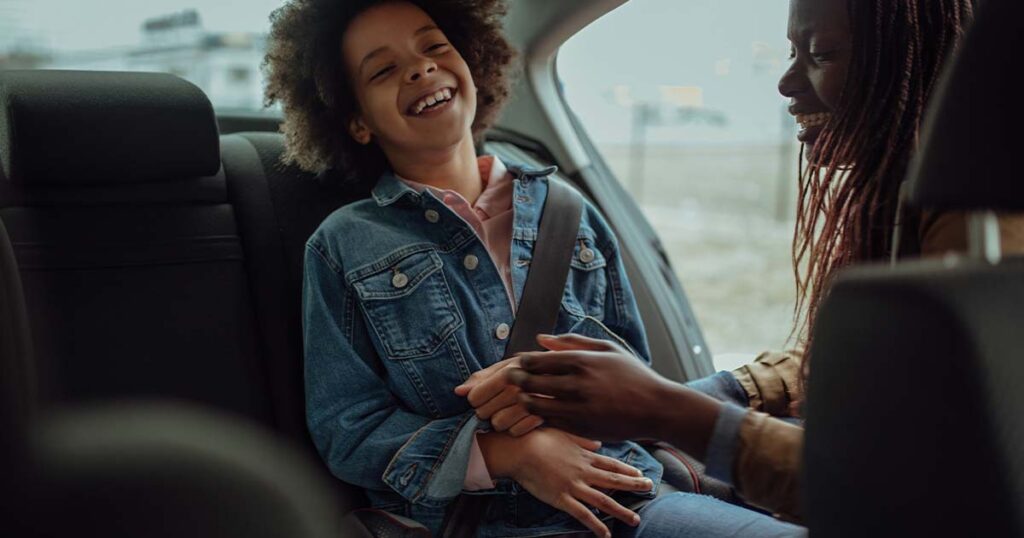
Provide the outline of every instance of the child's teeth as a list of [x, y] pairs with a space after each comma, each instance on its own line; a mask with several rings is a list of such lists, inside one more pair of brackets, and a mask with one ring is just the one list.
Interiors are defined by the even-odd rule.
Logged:
[[446, 89], [439, 90], [432, 95], [426, 97], [415, 105], [412, 109], [414, 114], [420, 114], [425, 109], [446, 101], [452, 99], [452, 90], [445, 88]]

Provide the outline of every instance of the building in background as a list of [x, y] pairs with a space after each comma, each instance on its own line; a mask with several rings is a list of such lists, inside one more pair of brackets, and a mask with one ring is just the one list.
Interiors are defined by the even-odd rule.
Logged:
[[[180, 76], [202, 88], [217, 108], [255, 110], [262, 108], [262, 78], [259, 70], [266, 44], [266, 35], [253, 33], [215, 33], [204, 30], [198, 13], [194, 9], [150, 19], [142, 23], [142, 41], [136, 46], [55, 54], [51, 55], [40, 52], [28, 59], [33, 65], [0, 64], [0, 68], [32, 67], [36, 68], [167, 72]], [[19, 63], [30, 63], [23, 57]]]

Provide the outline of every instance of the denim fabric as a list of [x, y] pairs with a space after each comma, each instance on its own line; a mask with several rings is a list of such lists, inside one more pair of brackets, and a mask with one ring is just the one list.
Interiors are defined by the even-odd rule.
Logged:
[[635, 528], [619, 523], [614, 528], [613, 535], [618, 538], [724, 538], [728, 537], [747, 538], [794, 538], [807, 536], [807, 529], [778, 520], [768, 515], [727, 503], [711, 497], [690, 493], [673, 493], [658, 498], [640, 510], [641, 524]]
[[[504, 358], [508, 329], [515, 321], [501, 277], [474, 230], [429, 191], [418, 193], [387, 172], [379, 181], [371, 198], [345, 207], [329, 216], [307, 242], [303, 299], [307, 420], [310, 433], [323, 459], [338, 478], [366, 489], [372, 505], [419, 521], [437, 533], [446, 507], [462, 490], [473, 434], [490, 427], [476, 418], [467, 401], [452, 391], [472, 373]], [[649, 363], [649, 353], [636, 302], [626, 277], [615, 237], [594, 207], [587, 203], [555, 330], [622, 339]], [[498, 480], [495, 489], [473, 493], [492, 496], [480, 536], [535, 536], [583, 529], [568, 516], [538, 501], [509, 480]], [[522, 295], [548, 185], [546, 177], [555, 169], [531, 170], [508, 166], [515, 179], [513, 203], [515, 212], [511, 253], [513, 287], [517, 301]], [[634, 465], [656, 484], [660, 484], [661, 465], [637, 444], [606, 444], [599, 452]]]
[[739, 445], [739, 437], [740, 427], [743, 419], [750, 410], [731, 403], [726, 402], [721, 408], [707, 446], [705, 458], [705, 472], [709, 476], [730, 484], [734, 484], [733, 471]]
[[702, 378], [686, 382], [685, 386], [698, 391], [715, 398], [721, 401], [731, 403], [744, 408], [749, 407], [749, 399], [747, 393], [731, 372], [725, 371], [720, 371], [715, 374]]

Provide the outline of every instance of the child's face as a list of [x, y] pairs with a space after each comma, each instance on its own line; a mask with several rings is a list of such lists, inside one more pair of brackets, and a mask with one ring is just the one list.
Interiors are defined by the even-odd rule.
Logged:
[[825, 124], [837, 107], [845, 83], [851, 55], [852, 39], [847, 10], [847, 0], [791, 0], [788, 32], [792, 50], [792, 64], [779, 82], [779, 92], [791, 99], [790, 111], [802, 126], [797, 138], [812, 149]]
[[442, 150], [456, 145], [473, 135], [471, 130], [476, 111], [476, 90], [469, 67], [431, 18], [418, 7], [406, 2], [392, 2], [370, 8], [352, 21], [342, 39], [343, 58], [358, 104], [358, 111], [349, 126], [350, 134], [359, 142], [365, 144], [375, 139], [389, 158], [397, 152], [417, 152], [425, 150]]

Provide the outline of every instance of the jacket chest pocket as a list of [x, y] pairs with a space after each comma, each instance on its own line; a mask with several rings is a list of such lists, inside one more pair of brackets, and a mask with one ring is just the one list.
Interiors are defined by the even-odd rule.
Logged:
[[588, 230], [582, 230], [576, 243], [563, 298], [563, 307], [570, 313], [578, 317], [591, 316], [600, 319], [604, 319], [605, 300], [607, 292], [606, 260], [596, 245], [593, 233]]
[[358, 270], [350, 279], [368, 323], [375, 333], [386, 356], [391, 359], [412, 359], [431, 355], [464, 323], [442, 271], [443, 262], [435, 251], [420, 251], [383, 263], [373, 264], [369, 270]]

